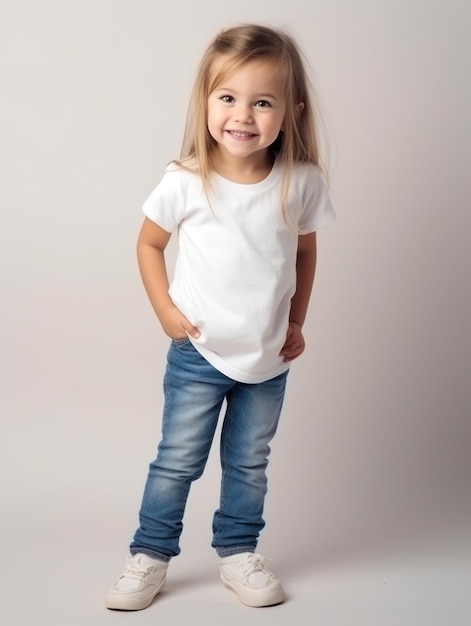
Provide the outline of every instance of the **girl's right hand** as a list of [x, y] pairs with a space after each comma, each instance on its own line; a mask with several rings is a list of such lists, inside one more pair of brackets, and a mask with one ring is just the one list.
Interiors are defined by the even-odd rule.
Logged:
[[196, 339], [200, 336], [199, 330], [194, 326], [191, 323], [174, 304], [171, 304], [162, 311], [160, 315], [160, 323], [165, 333], [172, 339], [182, 339], [189, 335]]

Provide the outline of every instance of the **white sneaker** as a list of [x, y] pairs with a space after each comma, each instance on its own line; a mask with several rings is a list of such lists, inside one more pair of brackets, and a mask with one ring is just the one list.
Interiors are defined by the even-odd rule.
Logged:
[[115, 582], [106, 589], [105, 596], [105, 606], [109, 609], [127, 610], [131, 611], [144, 609], [149, 606], [155, 597], [163, 587], [165, 583], [168, 563], [163, 561], [151, 558], [144, 554], [139, 553], [128, 558], [124, 572]]
[[220, 559], [220, 576], [225, 585], [234, 591], [243, 604], [253, 607], [261, 607], [275, 605], [284, 601], [284, 593], [281, 583], [264, 564], [264, 557], [259, 554], [247, 552]]

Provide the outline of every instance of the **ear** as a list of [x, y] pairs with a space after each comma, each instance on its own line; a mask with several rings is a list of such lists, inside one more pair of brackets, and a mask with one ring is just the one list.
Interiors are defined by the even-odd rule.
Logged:
[[[304, 108], [304, 104], [302, 101], [295, 106], [295, 112], [296, 118], [300, 118], [299, 117]], [[281, 131], [285, 131], [285, 121], [283, 121], [283, 122], [280, 129]]]

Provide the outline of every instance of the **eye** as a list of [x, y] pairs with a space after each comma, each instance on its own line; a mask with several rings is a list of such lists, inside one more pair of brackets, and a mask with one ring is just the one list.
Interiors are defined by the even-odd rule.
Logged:
[[255, 106], [259, 108], [269, 108], [271, 107], [271, 103], [265, 100], [260, 100], [256, 102]]
[[228, 95], [224, 95], [220, 97], [220, 100], [226, 103], [233, 103], [234, 101], [234, 100], [233, 96]]

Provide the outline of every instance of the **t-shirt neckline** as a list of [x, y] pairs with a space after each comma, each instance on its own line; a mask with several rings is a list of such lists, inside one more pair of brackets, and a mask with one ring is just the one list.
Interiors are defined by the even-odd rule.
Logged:
[[255, 183], [239, 183], [226, 178], [220, 174], [214, 171], [211, 174], [212, 180], [221, 186], [239, 191], [246, 191], [252, 193], [255, 191], [259, 191], [264, 190], [273, 185], [273, 184], [278, 179], [280, 168], [279, 160], [276, 158], [268, 175], [260, 181]]

